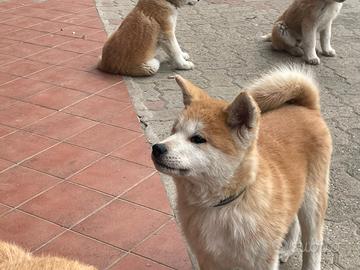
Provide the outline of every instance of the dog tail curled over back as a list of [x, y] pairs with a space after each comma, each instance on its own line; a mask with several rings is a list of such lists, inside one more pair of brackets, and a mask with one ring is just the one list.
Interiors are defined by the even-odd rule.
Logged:
[[311, 73], [311, 72], [303, 67], [294, 65], [289, 65], [285, 66], [279, 67], [256, 81], [245, 90], [254, 98], [262, 112], [269, 111], [280, 107], [286, 104], [293, 104], [306, 107], [313, 110], [320, 110], [319, 95], [318, 86]]

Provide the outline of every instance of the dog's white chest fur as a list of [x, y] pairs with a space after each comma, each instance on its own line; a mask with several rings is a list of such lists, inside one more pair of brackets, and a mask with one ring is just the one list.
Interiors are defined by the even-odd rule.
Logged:
[[324, 11], [322, 12], [318, 21], [318, 31], [321, 31], [325, 29], [329, 23], [330, 23], [336, 18], [340, 11], [343, 4], [341, 3], [334, 3], [336, 2], [329, 4], [324, 7]]

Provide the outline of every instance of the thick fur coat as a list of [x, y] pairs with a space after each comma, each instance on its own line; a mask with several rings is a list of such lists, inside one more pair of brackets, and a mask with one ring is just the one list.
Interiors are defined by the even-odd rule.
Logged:
[[[153, 146], [152, 158], [157, 169], [173, 177], [177, 188], [177, 203], [179, 220], [186, 238], [202, 270], [277, 270], [279, 261], [286, 261], [294, 251], [298, 238], [300, 224], [302, 229], [303, 257], [303, 270], [320, 270], [322, 235], [325, 213], [327, 206], [327, 196], [330, 160], [332, 148], [330, 133], [320, 113], [318, 89], [317, 84], [308, 73], [297, 68], [284, 67], [264, 76], [238, 95], [232, 103], [212, 98], [200, 89], [178, 75], [176, 79], [183, 92], [185, 108], [175, 123], [170, 137]], [[237, 198], [224, 205], [218, 206], [219, 202], [238, 194]]]

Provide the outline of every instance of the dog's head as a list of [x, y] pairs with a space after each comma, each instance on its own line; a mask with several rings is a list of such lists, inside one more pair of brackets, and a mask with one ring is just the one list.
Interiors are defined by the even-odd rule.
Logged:
[[180, 76], [176, 76], [176, 80], [182, 90], [185, 108], [173, 125], [172, 133], [169, 137], [157, 144], [153, 145], [152, 152], [152, 158], [155, 165], [158, 170], [166, 174], [177, 177], [184, 177], [195, 183], [213, 185], [218, 187], [229, 181], [236, 173], [241, 163], [245, 160], [257, 137], [258, 130], [259, 110], [257, 105], [251, 96], [244, 92], [240, 93], [231, 104], [210, 97], [202, 90]]

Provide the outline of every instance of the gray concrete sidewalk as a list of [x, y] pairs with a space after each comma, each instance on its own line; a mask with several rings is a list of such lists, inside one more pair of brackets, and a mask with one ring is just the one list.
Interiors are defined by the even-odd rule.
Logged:
[[[330, 200], [326, 222], [325, 245], [323, 255], [323, 269], [343, 269], [360, 270], [360, 59], [360, 6], [358, 0], [347, 0], [340, 15], [333, 26], [333, 46], [339, 55], [335, 58], [321, 58], [321, 65], [313, 68], [321, 85], [321, 97], [323, 113], [331, 129], [334, 142], [334, 152], [331, 173]], [[250, 81], [277, 64], [301, 61], [284, 54], [271, 51], [269, 44], [259, 41], [260, 35], [270, 32], [272, 23], [291, 1], [281, 0], [203, 0], [194, 7], [185, 7], [180, 12], [177, 31], [177, 35], [182, 48], [189, 53], [196, 66], [193, 71], [176, 72], [193, 81], [208, 91], [212, 96], [230, 100]], [[150, 141], [154, 142], [168, 135], [173, 120], [182, 108], [182, 99], [180, 91], [174, 81], [167, 78], [175, 72], [164, 62], [159, 73], [151, 78], [127, 78], [128, 87], [137, 111]], [[99, 12], [109, 33], [116, 29], [120, 19], [128, 13], [136, 1], [132, 0], [96, 0]], [[280, 269], [299, 269], [299, 251], [287, 264]], [[173, 197], [171, 182], [166, 181], [170, 196]]]

